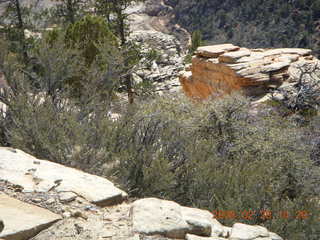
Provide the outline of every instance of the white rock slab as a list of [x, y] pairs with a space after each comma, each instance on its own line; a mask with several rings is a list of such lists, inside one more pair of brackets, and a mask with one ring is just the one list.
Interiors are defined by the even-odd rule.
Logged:
[[59, 194], [59, 198], [60, 202], [65, 203], [71, 202], [75, 200], [77, 196], [78, 195], [72, 192], [62, 192], [60, 193]]
[[236, 63], [238, 59], [242, 58], [243, 57], [249, 57], [251, 55], [251, 51], [247, 49], [243, 50], [241, 50], [232, 52], [228, 52], [223, 54], [219, 57], [219, 62], [228, 63]]
[[145, 199], [141, 199], [134, 202], [131, 207], [131, 213], [133, 224], [133, 228], [134, 232], [147, 235], [160, 235], [171, 238], [184, 239], [187, 233], [205, 237], [217, 237], [223, 234], [223, 227], [213, 216], [209, 211], [193, 208], [183, 207], [174, 202], [155, 198], [147, 198]]
[[133, 232], [149, 235], [157, 235], [157, 234], [171, 238], [175, 238], [184, 239], [186, 233], [189, 227], [187, 223], [182, 217], [181, 206], [175, 202], [162, 200], [154, 198], [148, 198], [135, 201], [132, 205], [131, 209], [131, 213], [133, 224]]
[[213, 214], [208, 211], [196, 208], [182, 207], [182, 209], [181, 207], [183, 219], [189, 224], [190, 231], [188, 232], [195, 234], [195, 235], [206, 236], [217, 236], [222, 235], [223, 231], [223, 226], [215, 219], [214, 218]]
[[287, 54], [297, 54], [301, 56], [303, 56], [310, 55], [312, 52], [313, 51], [309, 49], [295, 48], [279, 48], [277, 49], [271, 49], [264, 52], [263, 53], [265, 57], [274, 55]]
[[58, 215], [53, 213], [47, 210], [30, 204], [24, 203], [18, 200], [12, 198], [4, 194], [0, 193], [0, 215], [3, 220], [5, 226], [3, 230], [0, 234], [0, 238], [3, 238], [7, 240], [25, 240], [29, 239], [34, 236], [41, 231], [51, 226], [51, 225], [62, 218]]
[[122, 202], [126, 197], [126, 193], [114, 186], [113, 183], [104, 178], [93, 175], [71, 168], [59, 164], [44, 160], [40, 160], [20, 150], [8, 148], [0, 148], [0, 179], [5, 180], [23, 187], [25, 191], [34, 192], [45, 192], [54, 189], [58, 192], [72, 192], [80, 196], [97, 205], [106, 206]]
[[231, 235], [229, 239], [232, 240], [253, 240], [257, 238], [266, 238], [270, 236], [269, 231], [264, 227], [255, 225], [255, 226], [239, 223], [235, 223], [232, 228]]
[[218, 45], [208, 46], [204, 46], [198, 47], [198, 49], [196, 51], [196, 55], [200, 56], [201, 57], [208, 57], [206, 58], [218, 57], [223, 54], [227, 52], [239, 50], [241, 48], [237, 46], [235, 46], [232, 44], [220, 44]]

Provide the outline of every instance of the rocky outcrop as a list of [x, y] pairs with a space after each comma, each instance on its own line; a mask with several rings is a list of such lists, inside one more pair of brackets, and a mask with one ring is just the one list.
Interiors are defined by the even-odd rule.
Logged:
[[151, 84], [155, 87], [155, 91], [161, 94], [165, 92], [176, 92], [180, 90], [179, 73], [184, 67], [184, 55], [185, 57], [187, 47], [190, 41], [190, 36], [188, 32], [176, 25], [172, 25], [170, 21], [172, 17], [171, 7], [166, 5], [164, 1], [149, 0], [144, 3], [135, 5], [128, 9], [130, 30], [132, 30], [128, 38], [141, 46], [141, 53], [146, 56], [151, 52], [156, 55], [154, 60], [152, 62], [145, 58], [142, 59], [134, 72], [133, 76], [134, 84], [146, 83]]
[[154, 84], [156, 92], [174, 92], [180, 90], [179, 73], [184, 67], [183, 60], [184, 55], [181, 51], [179, 41], [173, 36], [165, 34], [160, 32], [152, 31], [136, 31], [131, 34], [130, 38], [136, 42], [141, 43], [142, 48], [141, 50], [143, 54], [148, 55], [148, 53], [153, 52], [156, 56], [155, 60], [151, 62], [146, 59], [142, 59], [139, 65], [133, 75], [133, 79], [136, 85], [143, 82]]
[[180, 79], [184, 92], [192, 98], [205, 99], [212, 95], [220, 96], [235, 91], [241, 91], [246, 95], [253, 96], [257, 96], [265, 94], [279, 87], [283, 84], [293, 79], [292, 73], [295, 63], [303, 61], [315, 63], [319, 61], [311, 55], [311, 50], [307, 49], [290, 48], [272, 49], [251, 49], [243, 48], [229, 44], [223, 44], [221, 45], [207, 46], [198, 48], [195, 55], [192, 59], [192, 65], [187, 67], [185, 72], [181, 74]]

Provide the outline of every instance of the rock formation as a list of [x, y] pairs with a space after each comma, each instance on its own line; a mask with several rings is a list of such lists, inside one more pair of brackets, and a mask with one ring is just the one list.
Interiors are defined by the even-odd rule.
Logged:
[[105, 206], [120, 203], [127, 197], [127, 194], [121, 190], [115, 187], [113, 183], [103, 178], [85, 173], [81, 171], [48, 161], [43, 160], [39, 160], [19, 150], [0, 148], [0, 179], [5, 180], [22, 187], [25, 191], [34, 192], [49, 192], [54, 190], [60, 193], [70, 192], [80, 196], [97, 205]]
[[229, 44], [218, 45], [199, 47], [196, 52], [196, 54], [192, 59], [192, 64], [181, 74], [180, 79], [185, 94], [193, 98], [201, 99], [205, 99], [212, 95], [219, 96], [230, 93], [234, 91], [242, 91], [245, 95], [252, 96], [261, 96], [275, 89], [288, 82], [297, 80], [294, 74], [297, 63], [303, 62], [317, 64], [318, 60], [311, 55], [311, 50], [307, 49], [291, 48], [269, 49], [251, 49], [243, 48]]
[[179, 73], [184, 67], [184, 57], [186, 53], [187, 46], [190, 41], [190, 34], [185, 30], [176, 25], [172, 25], [170, 20], [173, 16], [172, 10], [170, 6], [166, 5], [164, 1], [149, 0], [144, 3], [139, 5], [135, 5], [128, 9], [130, 30], [131, 31], [129, 39], [137, 43], [141, 46], [142, 55], [152, 51], [157, 54], [157, 58], [153, 62], [149, 62], [144, 59], [143, 58], [133, 75], [133, 79], [135, 84], [146, 82], [153, 84], [157, 93], [169, 92], [175, 92], [180, 90]]

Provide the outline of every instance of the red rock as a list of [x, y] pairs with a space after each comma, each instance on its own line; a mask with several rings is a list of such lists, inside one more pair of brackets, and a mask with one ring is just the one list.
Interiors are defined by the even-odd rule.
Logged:
[[222, 44], [211, 46], [199, 47], [196, 52], [196, 56], [192, 57], [192, 65], [187, 68], [180, 76], [180, 80], [183, 90], [187, 96], [197, 99], [205, 99], [211, 96], [220, 96], [225, 94], [229, 94], [234, 91], [242, 91], [244, 94], [252, 96], [268, 93], [268, 88], [274, 88], [279, 86], [290, 78], [290, 73], [289, 69], [293, 63], [300, 61], [319, 61], [311, 56], [311, 50], [307, 49], [291, 48], [269, 49], [251, 49], [242, 48], [229, 44]]

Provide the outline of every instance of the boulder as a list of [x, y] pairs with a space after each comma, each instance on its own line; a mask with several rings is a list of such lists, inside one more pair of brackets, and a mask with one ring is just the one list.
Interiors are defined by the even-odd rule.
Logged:
[[77, 196], [78, 195], [72, 192], [62, 192], [60, 193], [59, 194], [59, 198], [60, 202], [65, 203], [71, 202], [75, 200]]
[[3, 230], [0, 234], [0, 238], [3, 238], [7, 240], [25, 240], [29, 239], [37, 234], [44, 229], [48, 228], [54, 223], [61, 219], [60, 216], [49, 211], [36, 206], [31, 205], [12, 198], [4, 194], [0, 194], [0, 215], [4, 222], [5, 222], [5, 226]]
[[260, 96], [269, 93], [269, 90], [277, 88], [294, 77], [296, 75], [298, 63], [305, 62], [314, 63], [314, 66], [320, 62], [312, 56], [310, 49], [289, 48], [269, 49], [252, 49], [242, 48], [229, 44], [221, 44], [219, 45], [207, 46], [199, 47], [192, 59], [192, 65], [186, 67], [185, 71], [181, 72], [179, 80], [186, 95], [192, 98], [201, 100], [206, 99], [210, 96], [221, 96], [236, 91], [240, 91], [244, 94], [250, 96]]
[[[270, 238], [270, 234], [269, 231], [265, 228], [261, 226], [253, 226], [240, 223], [235, 223], [232, 228], [231, 233], [230, 240], [253, 240], [259, 238]], [[268, 240], [270, 239], [265, 239]]]
[[213, 214], [208, 211], [194, 208], [185, 207], [182, 207], [181, 210], [183, 219], [187, 222], [190, 227], [190, 232], [197, 235], [204, 236], [220, 236], [223, 232], [223, 226], [217, 220], [213, 218]]
[[153, 198], [147, 198], [135, 201], [132, 205], [131, 209], [131, 213], [133, 224], [133, 228], [134, 232], [147, 235], [160, 235], [171, 238], [184, 239], [187, 233], [196, 235], [209, 237], [212, 236], [217, 236], [223, 232], [222, 225], [214, 219], [212, 214], [208, 211], [194, 208], [183, 207], [176, 203], [171, 201], [164, 200]]
[[188, 223], [183, 219], [181, 210], [181, 206], [175, 202], [162, 200], [154, 198], [150, 198], [146, 199], [142, 199], [135, 201], [132, 205], [131, 213], [132, 217], [133, 225], [133, 231], [142, 234], [151, 235], [155, 235], [157, 234], [172, 238], [184, 239], [185, 235], [188, 231], [189, 227]]
[[71, 192], [86, 199], [95, 204], [103, 206], [110, 205], [122, 202], [127, 197], [126, 193], [114, 186], [113, 183], [104, 178], [96, 176], [71, 168], [59, 164], [44, 160], [40, 160], [19, 150], [8, 148], [0, 148], [0, 179], [5, 180], [22, 187], [26, 192], [47, 192], [53, 190], [60, 192]]

